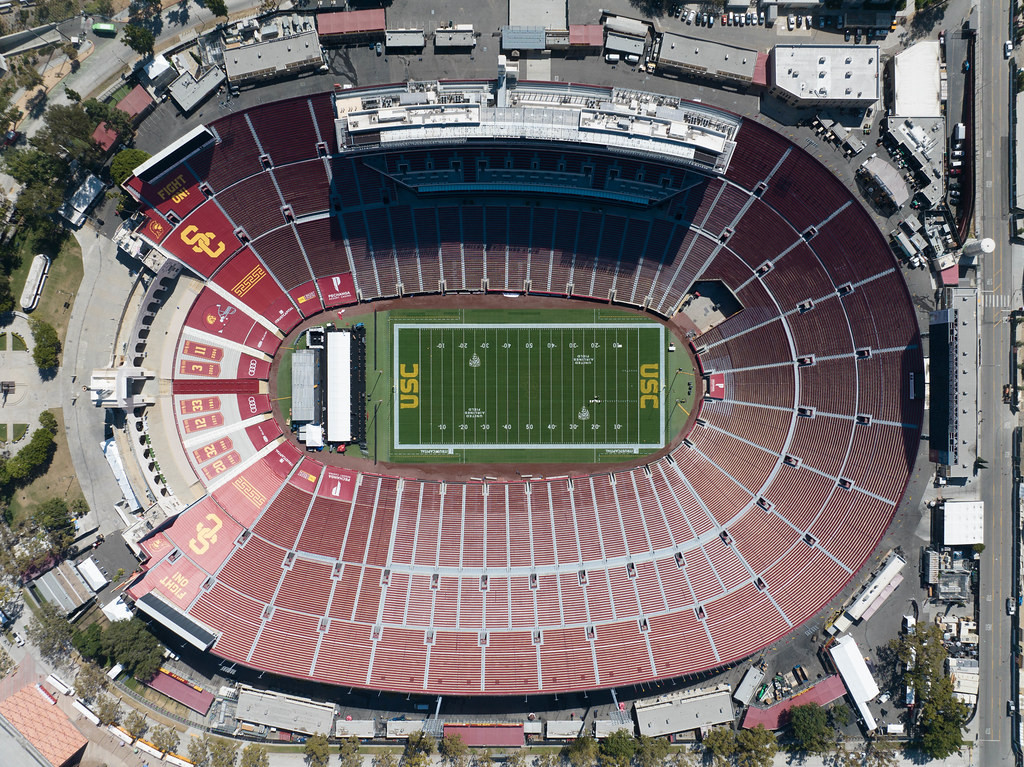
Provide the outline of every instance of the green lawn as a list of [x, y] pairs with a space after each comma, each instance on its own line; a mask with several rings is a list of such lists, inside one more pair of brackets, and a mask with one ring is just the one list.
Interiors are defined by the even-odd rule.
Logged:
[[12, 351], [27, 351], [27, 345], [24, 339], [19, 333], [10, 333], [12, 342], [11, 345]]
[[[68, 234], [55, 250], [52, 244], [37, 241], [32, 235], [23, 235], [18, 244], [20, 262], [11, 274], [11, 290], [16, 299], [20, 298], [34, 256], [41, 252], [51, 257], [51, 265], [43, 293], [37, 306], [30, 315], [51, 324], [57, 331], [59, 339], [63, 343], [75, 296], [83, 276], [81, 250], [75, 238]], [[17, 338], [13, 342], [13, 350], [19, 350]]]
[[13, 424], [13, 442], [17, 442], [25, 436], [28, 430], [28, 424], [18, 423]]
[[478, 311], [437, 310], [379, 313], [375, 329], [367, 322], [367, 382], [371, 453], [384, 460], [426, 462], [504, 462], [527, 463], [621, 460], [658, 451], [685, 421], [694, 401], [693, 369], [685, 351], [667, 352], [671, 334], [659, 323], [636, 313], [602, 309]]
[[0, 423], [0, 442], [7, 442], [7, 423]]
[[7, 351], [7, 333], [0, 333], [0, 351]]

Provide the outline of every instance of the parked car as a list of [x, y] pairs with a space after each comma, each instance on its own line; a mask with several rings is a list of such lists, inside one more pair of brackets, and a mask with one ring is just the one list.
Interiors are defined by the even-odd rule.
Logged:
[[383, 52], [383, 48], [382, 43], [378, 42], [377, 42], [375, 46], [376, 55], [381, 56]]
[[797, 15], [796, 18], [796, 27], [798, 28], [802, 28], [803, 24], [803, 15]]
[[1007, 614], [1011, 616], [1015, 614], [1016, 610], [1016, 605], [1012, 598], [1007, 598], [1006, 603], [1006, 608]]
[[23, 637], [16, 631], [12, 631], [12, 633], [15, 643], [19, 648], [25, 646], [25, 641]]
[[787, 24], [789, 30], [793, 30], [796, 24], [796, 16], [793, 14], [789, 14], [787, 18]]
[[762, 11], [759, 14], [759, 19], [758, 23], [762, 26], [766, 26], [766, 20], [765, 13], [766, 12]]
[[3, 147], [5, 148], [14, 145], [21, 139], [23, 134], [19, 131], [13, 130], [8, 130], [5, 135], [3, 142]]
[[687, 16], [687, 24], [692, 24], [694, 21], [696, 15], [696, 11], [690, 10]]
[[715, 23], [716, 16], [713, 13], [708, 16], [708, 26], [710, 27], [714, 27]]
[[849, 42], [851, 38], [851, 33], [849, 29], [846, 29], [844, 33], [844, 38], [846, 42]]
[[805, 16], [805, 24], [806, 28], [811, 29], [812, 29], [812, 18], [809, 14]]
[[1008, 59], [1012, 56], [1013, 50], [1013, 44], [1011, 40], [1004, 41], [1004, 58]]

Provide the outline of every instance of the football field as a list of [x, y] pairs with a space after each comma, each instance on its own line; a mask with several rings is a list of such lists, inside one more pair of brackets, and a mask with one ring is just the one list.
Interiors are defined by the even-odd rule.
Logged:
[[655, 451], [665, 445], [665, 328], [658, 323], [626, 313], [603, 310], [514, 312], [456, 311], [436, 317], [404, 317], [400, 312], [391, 312], [392, 379], [394, 383], [392, 449], [400, 452], [412, 450], [427, 454], [471, 452], [478, 460], [515, 460], [513, 451], [611, 450], [631, 453]]

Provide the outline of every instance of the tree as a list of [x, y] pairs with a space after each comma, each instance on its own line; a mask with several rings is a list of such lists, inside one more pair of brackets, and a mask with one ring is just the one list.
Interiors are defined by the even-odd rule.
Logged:
[[505, 767], [528, 767], [528, 759], [526, 750], [523, 748], [518, 748], [507, 753], [505, 759]]
[[208, 10], [215, 16], [227, 19], [229, 14], [225, 0], [206, 0], [205, 5]]
[[436, 740], [431, 736], [421, 730], [411, 733], [408, 737], [401, 761], [403, 767], [428, 767], [431, 762], [430, 758], [436, 749]]
[[88, 701], [94, 698], [106, 688], [108, 679], [102, 669], [94, 663], [89, 662], [82, 665], [76, 678], [74, 687], [77, 695]]
[[15, 309], [15, 300], [10, 287], [10, 282], [8, 278], [4, 277], [0, 277], [0, 314], [5, 314]]
[[490, 750], [485, 748], [478, 752], [473, 759], [473, 763], [474, 767], [494, 767], [494, 760]]
[[584, 735], [572, 742], [563, 748], [563, 757], [567, 760], [571, 767], [593, 767], [597, 760], [599, 750], [597, 741], [589, 735]]
[[45, 602], [39, 608], [29, 621], [26, 630], [27, 638], [38, 647], [44, 658], [53, 661], [58, 661], [66, 657], [71, 648], [71, 641], [72, 629], [63, 610], [53, 603]]
[[536, 755], [533, 760], [534, 767], [559, 767], [560, 760], [554, 751], [545, 751]]
[[759, 725], [755, 728], [741, 730], [736, 737], [737, 746], [736, 761], [737, 767], [772, 767], [778, 748], [774, 732], [765, 729], [763, 725]]
[[895, 740], [885, 734], [870, 737], [867, 747], [866, 767], [896, 767], [899, 762], [896, 756], [898, 746]]
[[49, 182], [34, 182], [23, 188], [19, 194], [15, 203], [17, 211], [26, 217], [30, 223], [42, 222], [49, 219], [63, 202], [65, 188], [63, 184], [55, 181]]
[[54, 414], [50, 410], [45, 410], [40, 413], [39, 417], [40, 425], [45, 428], [53, 434], [56, 435], [58, 428], [57, 420]]
[[341, 739], [339, 746], [339, 757], [340, 767], [360, 767], [362, 763], [360, 751], [360, 743], [358, 738], [354, 736]]
[[789, 710], [789, 721], [792, 728], [793, 735], [800, 749], [809, 753], [818, 754], [827, 753], [831, 748], [832, 743], [835, 739], [833, 728], [829, 725], [827, 711], [816, 703], [809, 703], [804, 705], [794, 706]]
[[372, 767], [398, 767], [398, 759], [393, 751], [389, 750], [385, 750], [377, 753], [372, 760]]
[[943, 759], [957, 752], [963, 743], [963, 729], [966, 724], [969, 712], [966, 704], [954, 697], [952, 683], [949, 677], [944, 676], [932, 682], [930, 690], [926, 691], [919, 721], [922, 750], [933, 759]]
[[163, 649], [159, 642], [149, 631], [145, 624], [138, 618], [122, 621], [117, 621], [110, 624], [103, 635], [103, 646], [105, 655], [124, 666], [127, 671], [140, 680], [148, 680], [159, 670], [163, 657]]
[[103, 646], [102, 642], [103, 634], [102, 626], [98, 623], [94, 623], [82, 630], [75, 629], [72, 638], [72, 646], [85, 658], [91, 660], [100, 660], [104, 658]]
[[600, 742], [599, 749], [600, 759], [602, 767], [630, 767], [637, 745], [631, 733], [624, 729], [620, 729], [613, 732]]
[[135, 24], [128, 24], [123, 28], [122, 35], [122, 42], [130, 48], [140, 54], [145, 56], [153, 53], [155, 41], [155, 37], [152, 31], [142, 26]]
[[236, 742], [220, 738], [213, 738], [209, 745], [209, 767], [235, 767], [239, 744]]
[[139, 738], [144, 734], [148, 727], [146, 717], [136, 710], [132, 709], [125, 718], [124, 723], [124, 728], [135, 738]]
[[310, 736], [307, 740], [303, 751], [308, 767], [328, 767], [330, 759], [330, 747], [325, 734], [317, 733]]
[[33, 339], [33, 361], [40, 370], [52, 370], [59, 366], [59, 357], [61, 346], [56, 330], [50, 324], [38, 319], [32, 319], [30, 323]]
[[211, 738], [208, 734], [204, 733], [200, 737], [193, 736], [187, 747], [187, 758], [197, 767], [209, 767]]
[[[663, 738], [656, 738], [641, 734], [636, 741], [635, 761], [638, 767], [661, 767], [669, 751], [669, 742]], [[675, 767], [685, 767], [681, 763]]]
[[117, 698], [104, 694], [97, 699], [93, 707], [94, 714], [99, 718], [101, 723], [105, 725], [115, 724], [120, 719], [120, 703]]
[[111, 177], [115, 184], [119, 186], [124, 183], [136, 168], [152, 156], [148, 153], [140, 149], [130, 148], [122, 150], [115, 155], [111, 164]]
[[107, 17], [111, 17], [114, 13], [113, 0], [95, 0], [93, 5], [96, 15]]
[[[697, 763], [697, 756], [692, 750], [686, 749], [681, 749], [672, 753], [667, 758], [667, 763], [669, 767], [696, 767]], [[648, 736], [640, 736], [642, 738]]]
[[82, 101], [81, 94], [66, 85], [65, 86], [65, 91], [68, 98], [70, 100], [73, 102], [78, 103]]
[[726, 767], [738, 750], [736, 734], [733, 730], [723, 727], [713, 727], [703, 739], [704, 748], [711, 753], [715, 767]]
[[456, 734], [443, 736], [439, 743], [438, 749], [445, 763], [449, 767], [467, 767], [469, 763], [469, 749], [460, 735]]
[[24, 479], [49, 461], [55, 448], [52, 434], [45, 429], [38, 429], [33, 432], [30, 442], [20, 449], [18, 453], [4, 464], [3, 476], [0, 476], [0, 484], [12, 480], [20, 480]]
[[54, 550], [59, 553], [65, 552], [75, 539], [75, 527], [66, 502], [61, 498], [55, 497], [45, 501], [38, 506], [33, 514], [33, 521], [47, 533]]
[[[168, 726], [158, 725], [153, 728], [150, 733], [150, 740], [157, 749], [166, 754], [175, 752], [178, 746], [180, 738], [178, 731], [172, 727]], [[252, 767], [257, 767], [257, 765], [252, 765]]]

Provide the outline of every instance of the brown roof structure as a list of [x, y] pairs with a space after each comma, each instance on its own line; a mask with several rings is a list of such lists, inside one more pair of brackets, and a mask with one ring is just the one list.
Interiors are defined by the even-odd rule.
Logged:
[[127, 114], [134, 120], [145, 113], [155, 103], [153, 99], [142, 85], [136, 85], [126, 96], [117, 103], [116, 107]]
[[322, 36], [338, 36], [363, 34], [373, 32], [385, 32], [385, 9], [369, 9], [354, 11], [325, 13], [317, 16], [318, 33]]
[[101, 122], [96, 128], [92, 136], [93, 141], [105, 152], [108, 152], [116, 143], [118, 139], [118, 133], [114, 130], [105, 122]]
[[0, 703], [0, 714], [10, 722], [54, 767], [75, 764], [87, 745], [87, 739], [78, 731], [64, 712], [54, 704], [42, 688], [34, 684], [23, 687]]

